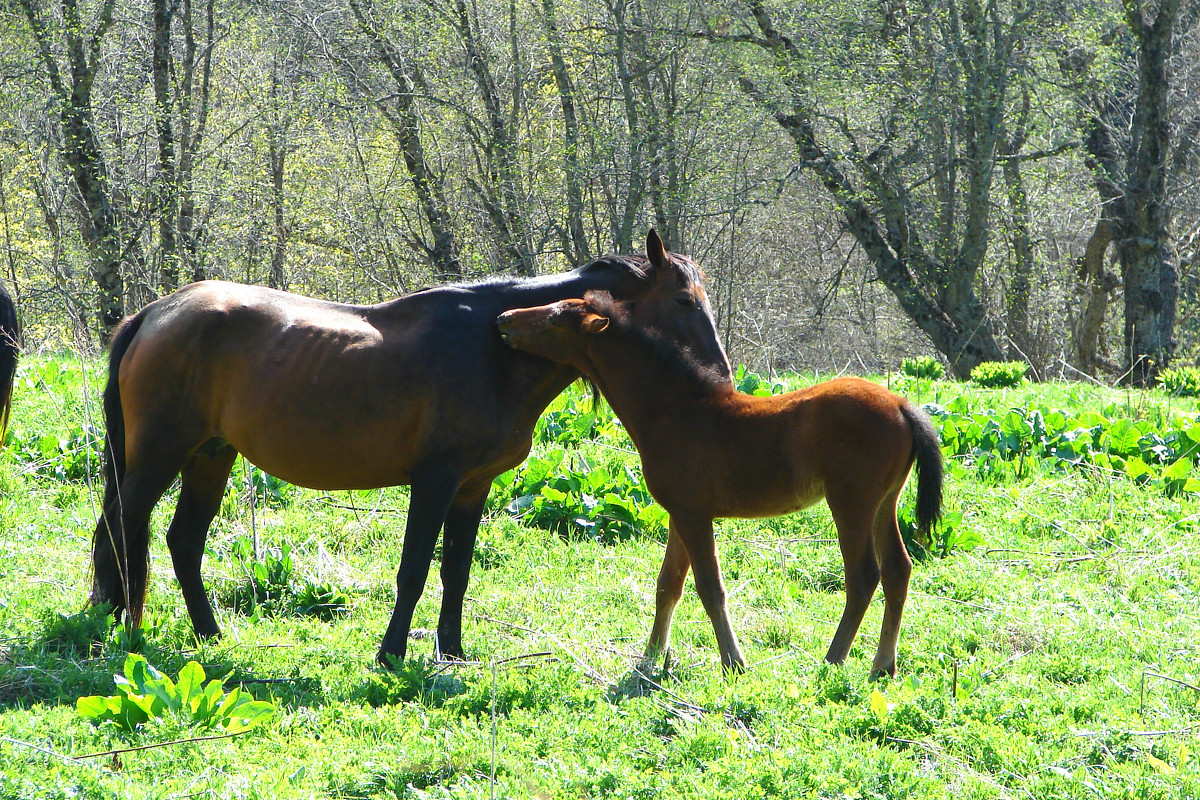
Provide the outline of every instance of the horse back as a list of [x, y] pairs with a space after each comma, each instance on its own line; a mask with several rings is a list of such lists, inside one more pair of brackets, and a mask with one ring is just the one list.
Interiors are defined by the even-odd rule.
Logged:
[[145, 307], [139, 331], [119, 366], [129, 437], [148, 436], [169, 427], [193, 448], [214, 439], [230, 444], [263, 469], [293, 483], [324, 489], [367, 488], [409, 482], [412, 471], [433, 458], [487, 468], [496, 459], [518, 462], [527, 449], [511, 443], [516, 419], [528, 392], [516, 383], [505, 362], [514, 360], [493, 329], [495, 311], [475, 293], [452, 288], [430, 290], [376, 306], [354, 306], [311, 299], [259, 287], [203, 281]]

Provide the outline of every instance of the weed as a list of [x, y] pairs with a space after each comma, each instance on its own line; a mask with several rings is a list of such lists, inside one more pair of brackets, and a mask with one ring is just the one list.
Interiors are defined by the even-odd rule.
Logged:
[[78, 713], [96, 725], [110, 723], [125, 731], [133, 731], [145, 723], [174, 718], [190, 726], [209, 729], [219, 727], [232, 734], [271, 722], [277, 717], [277, 708], [273, 703], [256, 700], [238, 687], [224, 693], [222, 679], [213, 679], [205, 684], [205, 673], [201, 665], [193, 661], [182, 668], [175, 682], [164, 675], [138, 654], [129, 654], [122, 673], [113, 675], [118, 694], [111, 696], [88, 696], [79, 698], [76, 705]]
[[901, 373], [912, 378], [938, 380], [945, 376], [945, 367], [933, 357], [925, 356], [916, 358], [904, 358], [901, 365]]
[[1010, 388], [1018, 386], [1024, 383], [1028, 370], [1028, 365], [1023, 362], [982, 362], [972, 369], [970, 375], [971, 381], [979, 386], [987, 388]]

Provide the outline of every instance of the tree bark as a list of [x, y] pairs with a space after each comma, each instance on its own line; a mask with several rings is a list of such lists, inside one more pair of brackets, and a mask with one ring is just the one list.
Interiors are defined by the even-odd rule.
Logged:
[[1153, 20], [1144, 19], [1140, 1], [1124, 0], [1126, 18], [1138, 44], [1138, 91], [1132, 131], [1134, 147], [1129, 156], [1125, 189], [1125, 221], [1117, 246], [1125, 287], [1125, 339], [1129, 362], [1129, 381], [1136, 386], [1152, 386], [1158, 373], [1169, 365], [1174, 349], [1174, 328], [1178, 289], [1178, 275], [1170, 232], [1171, 214], [1168, 199], [1168, 162], [1171, 139], [1169, 97], [1171, 82], [1169, 62], [1173, 46], [1173, 28], [1180, 11], [1180, 0], [1161, 0]]
[[350, 0], [349, 4], [361, 31], [367, 38], [374, 53], [393, 81], [395, 90], [390, 103], [383, 99], [375, 99], [376, 107], [390, 124], [397, 138], [406, 167], [433, 242], [420, 244], [440, 278], [460, 278], [463, 271], [447, 205], [439, 178], [429, 166], [420, 134], [420, 122], [415, 103], [416, 83], [415, 69], [408, 59], [401, 55], [372, 20], [362, 0]]
[[569, 263], [582, 264], [592, 259], [592, 252], [585, 234], [583, 225], [584, 203], [581, 184], [580, 149], [580, 131], [575, 97], [576, 89], [563, 55], [564, 43], [556, 19], [555, 0], [542, 0], [543, 18], [546, 29], [551, 59], [551, 66], [557, 88], [563, 116], [563, 163], [567, 218], [566, 230], [560, 237]]
[[[938, 176], [948, 196], [964, 195], [961, 231], [949, 204], [935, 215], [934, 253], [927, 249], [920, 232], [921, 220], [915, 213], [902, 178], [889, 172], [887, 141], [870, 155], [839, 153], [821, 143], [814, 121], [819, 113], [809, 103], [803, 56], [793, 42], [776, 28], [761, 0], [749, 0], [748, 6], [761, 36], [753, 43], [769, 51], [790, 94], [790, 109], [782, 108], [747, 78], [740, 78], [742, 89], [766, 108], [794, 142], [803, 164], [813, 172], [837, 205], [848, 228], [868, 258], [881, 282], [891, 291], [906, 314], [949, 361], [955, 375], [965, 379], [979, 362], [1002, 359], [1003, 353], [994, 336], [992, 319], [974, 290], [975, 277], [987, 254], [991, 180], [1003, 106], [1008, 42], [995, 43], [979, 19], [961, 38], [963, 44], [957, 61], [967, 73], [962, 152], [947, 152], [943, 168], [957, 170], [960, 161], [966, 172], [965, 185], [959, 190], [957, 172], [944, 171]], [[863, 183], [857, 183], [846, 169], [856, 170]]]
[[1107, 218], [1101, 217], [1088, 241], [1084, 255], [1079, 261], [1078, 275], [1084, 296], [1082, 311], [1072, 338], [1072, 361], [1079, 370], [1089, 375], [1096, 375], [1101, 364], [1098, 354], [1099, 342], [1110, 294], [1119, 284], [1119, 278], [1105, 270], [1105, 255], [1113, 237], [1113, 227]]
[[178, 204], [175, 140], [172, 122], [173, 108], [171, 93], [171, 26], [176, 6], [174, 0], [152, 0], [152, 41], [151, 68], [154, 97], [154, 117], [157, 134], [158, 154], [158, 196], [157, 205], [160, 257], [159, 273], [160, 289], [163, 293], [170, 293], [179, 287], [180, 263], [176, 235], [176, 223]]
[[[46, 24], [29, 0], [18, 0], [31, 27], [58, 111], [57, 118], [60, 152], [72, 178], [81, 208], [82, 233], [91, 261], [91, 273], [97, 287], [97, 314], [101, 339], [106, 342], [124, 315], [124, 279], [122, 265], [129, 256], [123, 240], [121, 218], [113, 203], [109, 172], [97, 134], [92, 111], [92, 89], [100, 64], [102, 41], [112, 24], [116, 0], [103, 0], [90, 36], [86, 36], [76, 0], [62, 0], [64, 50], [70, 73], [70, 85], [65, 83]], [[137, 244], [131, 240], [128, 250], [132, 253]]]

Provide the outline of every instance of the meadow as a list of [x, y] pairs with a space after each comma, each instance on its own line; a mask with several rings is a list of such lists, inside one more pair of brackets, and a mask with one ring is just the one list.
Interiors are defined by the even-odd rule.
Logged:
[[[496, 481], [476, 551], [464, 622], [465, 663], [437, 663], [432, 638], [441, 593], [434, 568], [417, 612], [408, 660], [394, 673], [374, 666], [374, 655], [391, 610], [408, 493], [403, 487], [371, 492], [316, 492], [289, 486], [239, 462], [209, 540], [204, 573], [225, 637], [214, 644], [194, 640], [162, 538], [173, 502], [162, 502], [152, 522], [151, 592], [142, 631], [113, 630], [102, 610], [88, 610], [89, 547], [99, 495], [101, 361], [69, 356], [26, 359], [20, 370], [12, 426], [0, 462], [0, 798], [890, 798], [1200, 798], [1200, 548], [1194, 543], [1200, 512], [1198, 401], [1079, 383], [998, 388], [894, 375], [876, 378], [933, 411], [948, 462], [945, 523], [917, 553], [895, 680], [867, 681], [883, 606], [878, 592], [845, 666], [821, 663], [843, 604], [841, 560], [825, 506], [774, 520], [722, 520], [717, 534], [734, 622], [750, 665], [745, 675], [723, 675], [710, 625], [690, 583], [676, 616], [672, 662], [644, 674], [636, 668], [653, 613], [654, 582], [665, 541], [665, 516], [642, 487], [636, 454], [612, 413], [574, 386], [543, 415], [530, 461]], [[776, 392], [831, 376], [795, 375], [772, 380], [738, 372], [746, 391]]]

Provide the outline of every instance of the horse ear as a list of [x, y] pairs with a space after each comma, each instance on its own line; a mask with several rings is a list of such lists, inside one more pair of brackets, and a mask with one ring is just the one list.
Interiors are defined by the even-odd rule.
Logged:
[[650, 228], [647, 235], [646, 246], [646, 253], [651, 266], [658, 270], [670, 268], [670, 260], [667, 254], [664, 244], [654, 228]]
[[605, 317], [592, 313], [588, 313], [584, 317], [581, 323], [581, 330], [586, 333], [591, 334], [599, 333], [607, 328], [609, 324], [609, 319]]

